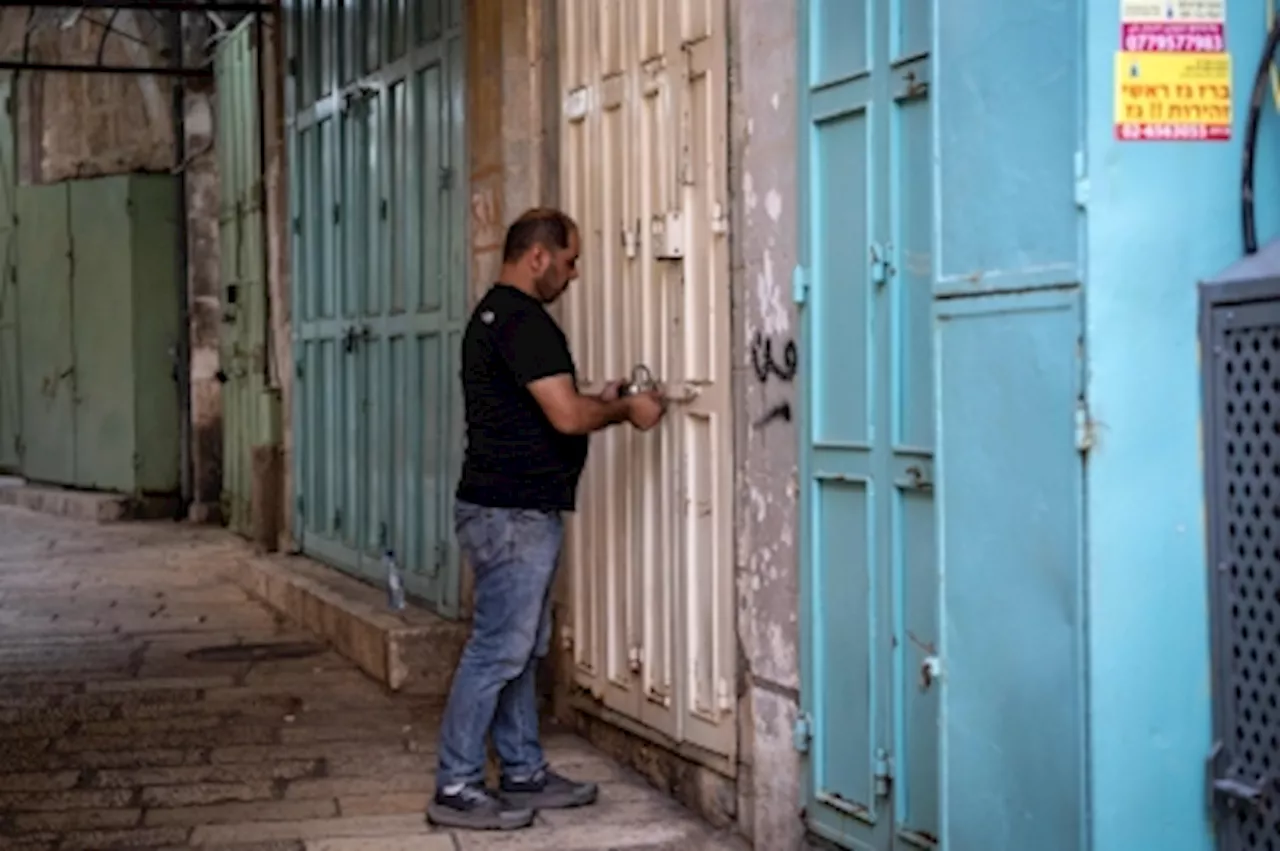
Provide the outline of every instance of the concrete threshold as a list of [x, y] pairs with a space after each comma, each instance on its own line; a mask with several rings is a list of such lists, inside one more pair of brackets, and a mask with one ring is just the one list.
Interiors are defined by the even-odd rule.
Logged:
[[49, 515], [84, 521], [104, 523], [171, 518], [175, 515], [178, 503], [176, 497], [162, 496], [135, 496], [104, 492], [74, 490], [52, 486], [32, 485], [18, 478], [4, 477], [0, 479], [0, 505], [14, 506]]
[[232, 560], [227, 569], [229, 578], [251, 595], [292, 621], [324, 638], [368, 675], [393, 691], [445, 698], [467, 635], [467, 624], [449, 621], [411, 603], [401, 613], [387, 609], [385, 592], [338, 571], [301, 556], [252, 556]]

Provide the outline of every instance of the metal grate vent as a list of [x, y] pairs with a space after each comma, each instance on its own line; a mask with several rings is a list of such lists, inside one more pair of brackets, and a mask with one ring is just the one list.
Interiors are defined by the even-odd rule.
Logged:
[[1263, 302], [1215, 308], [1208, 327], [1212, 356], [1206, 391], [1207, 465], [1214, 619], [1215, 751], [1211, 757], [1208, 781], [1223, 851], [1280, 851], [1280, 682], [1280, 302]]

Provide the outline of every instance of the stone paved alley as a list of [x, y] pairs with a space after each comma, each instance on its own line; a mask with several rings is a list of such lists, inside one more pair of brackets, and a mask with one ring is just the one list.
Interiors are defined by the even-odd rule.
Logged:
[[315, 638], [289, 625], [222, 577], [221, 564], [244, 550], [225, 533], [167, 523], [95, 525], [0, 507], [0, 849], [212, 848], [245, 851], [411, 851], [647, 849], [726, 851], [746, 846], [718, 836], [687, 812], [571, 735], [551, 733], [548, 742], [552, 762], [567, 771], [602, 781], [601, 803], [585, 810], [542, 814], [530, 830], [504, 835], [433, 831], [422, 816], [430, 792], [438, 701], [390, 694], [331, 650], [305, 658], [259, 661], [188, 658], [192, 651], [238, 643], [311, 642]]

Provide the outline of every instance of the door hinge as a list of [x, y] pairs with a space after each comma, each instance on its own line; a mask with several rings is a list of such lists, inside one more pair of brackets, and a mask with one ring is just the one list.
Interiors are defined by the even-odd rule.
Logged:
[[439, 169], [439, 186], [442, 191], [448, 191], [453, 188], [454, 180], [454, 171], [452, 167], [444, 166]]
[[633, 227], [623, 226], [620, 231], [621, 237], [621, 244], [625, 256], [628, 260], [637, 258], [641, 237], [641, 229], [640, 220], [636, 219]]
[[629, 669], [632, 674], [639, 674], [643, 667], [643, 648], [637, 644], [630, 647], [628, 653], [628, 659]]
[[802, 754], [808, 754], [812, 738], [812, 720], [810, 714], [802, 711], [797, 716], [793, 725], [793, 746], [796, 751]]
[[1095, 425], [1089, 414], [1087, 402], [1083, 399], [1079, 399], [1076, 406], [1075, 417], [1075, 440], [1077, 451], [1085, 455], [1093, 448], [1095, 441]]
[[806, 267], [802, 265], [797, 265], [793, 268], [792, 279], [792, 290], [793, 302], [798, 305], [802, 305], [806, 303], [809, 291], [810, 283], [808, 271]]
[[299, 380], [303, 379], [304, 374], [304, 369], [302, 363], [295, 363], [295, 369], [294, 367], [295, 377]]
[[888, 258], [892, 246], [875, 243], [871, 245], [869, 250], [870, 272], [871, 282], [877, 286], [882, 286], [886, 284], [891, 273]]
[[876, 797], [883, 798], [888, 797], [893, 778], [893, 765], [891, 756], [885, 748], [877, 748], [875, 754], [874, 777]]
[[563, 113], [566, 120], [570, 122], [576, 122], [582, 120], [588, 113], [590, 106], [590, 89], [586, 87], [579, 87], [570, 92], [566, 97], [563, 104]]
[[725, 207], [721, 203], [717, 202], [712, 205], [711, 219], [710, 226], [712, 234], [719, 236], [728, 235], [730, 223], [728, 213]]
[[341, 530], [342, 526], [343, 518], [341, 509], [339, 508], [334, 510], [332, 522], [332, 528], [335, 530]]
[[724, 678], [720, 678], [717, 683], [717, 707], [720, 712], [726, 714], [731, 712], [733, 708], [733, 698], [728, 680]]
[[1076, 151], [1074, 159], [1074, 199], [1077, 207], [1083, 209], [1087, 206], [1089, 199], [1089, 181], [1087, 173], [1085, 156], [1082, 151]]
[[295, 500], [296, 509], [299, 516], [305, 516], [304, 502], [304, 498], [302, 495], [298, 495]]

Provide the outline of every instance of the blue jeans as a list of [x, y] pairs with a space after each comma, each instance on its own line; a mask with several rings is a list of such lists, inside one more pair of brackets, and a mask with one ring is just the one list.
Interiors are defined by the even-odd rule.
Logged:
[[472, 630], [454, 677], [440, 732], [437, 788], [462, 783], [478, 783], [484, 779], [486, 734], [490, 732], [506, 778], [525, 778], [547, 767], [539, 736], [535, 684], [537, 663], [549, 653], [551, 636], [551, 593], [563, 537], [563, 521], [559, 513], [520, 509], [488, 508], [458, 500], [454, 522], [460, 546], [475, 574]]

